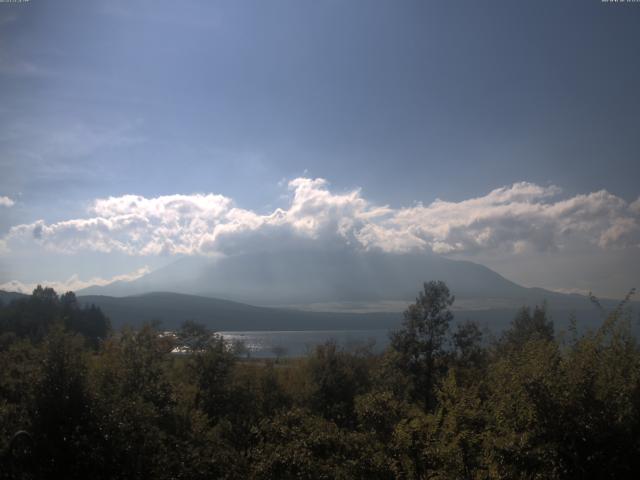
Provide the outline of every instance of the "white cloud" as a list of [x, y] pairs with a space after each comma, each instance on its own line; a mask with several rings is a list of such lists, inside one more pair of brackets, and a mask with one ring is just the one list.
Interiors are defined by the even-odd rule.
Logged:
[[514, 252], [532, 249], [539, 251], [561, 249], [576, 241], [596, 244], [603, 248], [636, 246], [640, 245], [640, 214], [622, 199], [604, 191], [600, 191], [563, 200], [549, 201], [549, 197], [557, 195], [560, 190], [556, 187], [545, 188], [522, 182], [507, 188], [496, 189], [485, 196], [455, 203], [438, 200], [426, 207], [420, 205], [416, 207], [398, 211], [393, 222], [429, 244], [433, 250], [442, 253], [471, 253], [482, 250], [503, 249]]
[[394, 208], [376, 205], [364, 198], [358, 189], [341, 193], [332, 192], [324, 179], [297, 178], [287, 183], [290, 193], [288, 206], [265, 215], [236, 206], [230, 198], [213, 194], [171, 195], [152, 198], [130, 195], [95, 200], [87, 218], [72, 219], [48, 224], [42, 221], [13, 227], [3, 240], [9, 249], [35, 242], [51, 250], [70, 253], [81, 251], [122, 252], [130, 255], [195, 254], [221, 255], [252, 251], [266, 251], [295, 248], [331, 248], [380, 249], [388, 252], [427, 251], [443, 254], [471, 254], [494, 251], [518, 254], [529, 251], [557, 251], [579, 244], [599, 249], [640, 246], [640, 200], [629, 203], [605, 190], [558, 200], [560, 189], [522, 182], [491, 191], [487, 195], [458, 202], [438, 200], [426, 206], [421, 204], [408, 208]]
[[588, 289], [574, 288], [554, 288], [550, 290], [560, 293], [567, 294], [576, 294], [586, 296], [592, 291]]
[[15, 203], [15, 201], [10, 198], [6, 196], [0, 196], [0, 207], [12, 207]]
[[150, 272], [150, 268], [146, 266], [132, 272], [105, 279], [99, 277], [95, 277], [88, 280], [81, 280], [77, 275], [73, 275], [64, 281], [45, 281], [34, 283], [25, 283], [15, 280], [0, 284], [0, 290], [30, 294], [39, 284], [43, 286], [51, 287], [59, 293], [63, 293], [69, 291], [76, 291], [91, 286], [101, 286], [109, 284], [116, 281], [133, 281], [145, 275]]

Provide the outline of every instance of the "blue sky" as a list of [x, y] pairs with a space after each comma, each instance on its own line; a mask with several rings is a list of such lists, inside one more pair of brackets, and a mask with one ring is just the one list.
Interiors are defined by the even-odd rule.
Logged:
[[[0, 282], [110, 278], [165, 264], [178, 255], [195, 253], [185, 247], [142, 253], [138, 233], [119, 233], [119, 247], [67, 244], [51, 230], [49, 243], [34, 235], [27, 242], [15, 228], [40, 222], [50, 229], [61, 222], [103, 217], [95, 211], [95, 200], [134, 194], [152, 200], [170, 195], [219, 194], [256, 216], [270, 216], [278, 207], [290, 212], [302, 187], [288, 184], [296, 178], [326, 179], [327, 183], [313, 188], [337, 198], [355, 191], [369, 207], [388, 206], [399, 217], [421, 202], [426, 208], [438, 199], [459, 204], [523, 182], [554, 191], [527, 199], [532, 212], [586, 196], [582, 206], [593, 226], [567, 210], [549, 222], [550, 213], [524, 221], [540, 222], [540, 228], [510, 240], [487, 240], [489, 219], [471, 247], [432, 225], [433, 210], [420, 213], [421, 232], [399, 221], [374, 224], [399, 238], [410, 230], [418, 248], [479, 261], [522, 283], [562, 289], [595, 289], [611, 296], [637, 280], [640, 177], [640, 61], [640, 4], [606, 4], [599, 1], [295, 1], [215, 2], [121, 1], [99, 2], [33, 0], [19, 4], [0, 4], [0, 196], [10, 200], [0, 205]], [[570, 235], [581, 230], [584, 236], [567, 241], [538, 241], [540, 236]], [[594, 209], [590, 195], [604, 190], [610, 195]], [[361, 247], [381, 248], [379, 241]]]

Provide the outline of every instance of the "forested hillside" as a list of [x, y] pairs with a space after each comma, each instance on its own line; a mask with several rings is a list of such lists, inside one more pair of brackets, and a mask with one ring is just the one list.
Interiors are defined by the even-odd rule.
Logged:
[[146, 322], [161, 322], [162, 327], [168, 329], [178, 328], [183, 321], [195, 320], [213, 330], [310, 330], [395, 328], [399, 323], [399, 317], [396, 313], [378, 312], [365, 314], [333, 312], [316, 312], [286, 309], [261, 307], [220, 299], [166, 292], [155, 292], [146, 294], [123, 297], [113, 297], [97, 295], [79, 296], [79, 301], [85, 305], [97, 305], [109, 316], [115, 328], [126, 326], [139, 327]]
[[[305, 358], [267, 361], [244, 360], [221, 339], [193, 321], [184, 325], [174, 338], [161, 336], [151, 324], [138, 329], [113, 330], [99, 308], [78, 306], [72, 293], [59, 296], [49, 289], [37, 289], [32, 296], [0, 307], [0, 478], [276, 479], [517, 478], [633, 478], [640, 469], [640, 348], [630, 329], [633, 320], [625, 302], [603, 315], [601, 326], [589, 332], [557, 331], [543, 307], [523, 307], [502, 336], [487, 340], [482, 329], [470, 321], [452, 325], [454, 297], [443, 282], [429, 282], [405, 312], [400, 329], [392, 333], [390, 347], [382, 354], [374, 354], [364, 346], [345, 351], [329, 341]], [[177, 342], [187, 342], [193, 347], [189, 355], [170, 354]]]

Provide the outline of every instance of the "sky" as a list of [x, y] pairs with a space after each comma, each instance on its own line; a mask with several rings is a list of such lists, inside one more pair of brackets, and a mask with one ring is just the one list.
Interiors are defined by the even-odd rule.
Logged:
[[100, 2], [32, 0], [20, 3], [0, 3], [0, 287], [29, 288], [40, 281], [65, 289], [137, 277], [184, 256], [211, 256], [293, 247], [379, 249], [394, 255], [416, 250], [480, 262], [522, 285], [619, 297], [638, 284], [640, 268], [640, 3], [611, 3], [598, 0], [562, 1], [269, 1], [191, 1], [137, 0]]

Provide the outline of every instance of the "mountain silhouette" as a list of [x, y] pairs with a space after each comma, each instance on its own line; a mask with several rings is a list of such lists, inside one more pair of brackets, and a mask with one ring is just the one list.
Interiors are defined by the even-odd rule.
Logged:
[[342, 250], [323, 252], [301, 250], [273, 253], [257, 253], [236, 255], [217, 259], [209, 259], [202, 257], [186, 257], [131, 282], [118, 281], [108, 285], [91, 287], [78, 291], [83, 295], [124, 296], [162, 291], [220, 298], [266, 306], [294, 306], [303, 308], [329, 306], [334, 309], [339, 305], [369, 307], [370, 310], [395, 301], [404, 303], [412, 301], [424, 282], [431, 280], [444, 280], [456, 297], [458, 306], [466, 309], [501, 308], [541, 302], [545, 300], [567, 307], [584, 300], [583, 296], [562, 294], [541, 289], [522, 287], [484, 266], [470, 261], [453, 260], [430, 254], [388, 254], [381, 252], [357, 252]]

